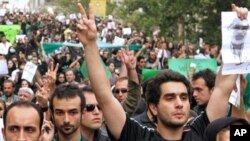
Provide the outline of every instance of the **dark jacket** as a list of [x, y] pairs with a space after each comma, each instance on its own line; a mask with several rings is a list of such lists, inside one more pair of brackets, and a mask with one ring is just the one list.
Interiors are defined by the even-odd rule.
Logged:
[[128, 94], [127, 98], [122, 104], [122, 106], [129, 117], [133, 116], [134, 112], [135, 113], [137, 106], [139, 103], [141, 96], [141, 89], [140, 85], [134, 82], [129, 80], [128, 83]]

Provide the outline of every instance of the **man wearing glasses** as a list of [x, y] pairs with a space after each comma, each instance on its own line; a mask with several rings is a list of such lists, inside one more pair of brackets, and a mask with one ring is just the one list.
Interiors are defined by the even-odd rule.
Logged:
[[83, 112], [82, 116], [81, 127], [81, 132], [84, 138], [88, 141], [109, 141], [109, 138], [102, 132], [100, 128], [101, 128], [103, 121], [103, 116], [102, 111], [99, 106], [94, 93], [93, 92], [91, 87], [87, 86], [84, 88], [83, 89], [83, 94], [86, 100], [86, 105]]
[[126, 112], [127, 115], [131, 117], [132, 116], [134, 115], [136, 111], [141, 98], [141, 88], [139, 84], [139, 79], [136, 70], [136, 58], [133, 56], [129, 56], [127, 52], [125, 50], [121, 50], [122, 56], [121, 54], [122, 62], [123, 62], [122, 67], [125, 67], [127, 74], [120, 74], [120, 78], [119, 78], [116, 80], [114, 90], [113, 88], [113, 93], [116, 99], [122, 104], [123, 108]]
[[128, 93], [128, 77], [121, 77], [117, 79], [115, 84], [115, 88], [114, 88], [113, 92], [116, 98], [120, 103], [125, 103], [123, 102], [127, 99]]

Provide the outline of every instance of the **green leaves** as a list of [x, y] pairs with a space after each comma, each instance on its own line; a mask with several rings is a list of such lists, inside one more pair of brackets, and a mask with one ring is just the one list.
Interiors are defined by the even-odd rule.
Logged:
[[76, 6], [77, 2], [81, 1], [79, 2], [83, 4], [82, 5], [86, 8], [86, 11], [88, 11], [88, 5], [90, 2], [90, 0], [55, 0], [56, 5], [57, 7], [57, 11], [63, 12], [67, 14], [71, 13], [75, 13], [78, 12], [78, 11]]
[[[203, 37], [204, 41], [212, 43], [220, 44], [221, 40], [221, 33], [220, 29], [221, 23], [221, 11], [231, 11], [231, 0], [222, 0], [224, 1], [216, 0], [154, 0], [124, 0], [124, 2], [121, 6], [113, 10], [118, 12], [113, 12], [113, 14], [120, 13], [115, 17], [119, 17], [126, 22], [130, 23], [139, 31], [144, 31], [148, 35], [152, 35], [151, 29], [155, 26], [159, 26], [161, 30], [161, 34], [165, 36], [166, 38], [174, 40], [188, 40], [194, 43], [198, 43], [199, 37]], [[247, 7], [248, 1], [237, 1], [236, 5]], [[179, 29], [178, 28], [178, 24], [182, 25], [183, 29], [182, 33], [178, 33]], [[143, 13], [136, 12], [139, 8], [143, 8]]]

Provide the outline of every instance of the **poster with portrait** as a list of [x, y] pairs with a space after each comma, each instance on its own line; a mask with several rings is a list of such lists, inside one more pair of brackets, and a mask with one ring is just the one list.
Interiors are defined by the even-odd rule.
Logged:
[[243, 20], [238, 18], [235, 12], [222, 12], [222, 50], [221, 50], [223, 62], [224, 62], [224, 66], [222, 72], [224, 74], [240, 74], [249, 73], [250, 71], [250, 30], [249, 25], [250, 25], [249, 21], [250, 17], [249, 16], [250, 14], [248, 14], [248, 18]]

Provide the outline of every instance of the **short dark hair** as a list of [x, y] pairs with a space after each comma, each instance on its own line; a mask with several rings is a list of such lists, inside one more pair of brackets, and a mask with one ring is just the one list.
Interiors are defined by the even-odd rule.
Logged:
[[14, 88], [15, 86], [15, 85], [14, 81], [7, 79], [5, 80], [4, 81], [3, 85], [6, 83], [11, 83]]
[[55, 90], [50, 99], [50, 109], [53, 114], [54, 110], [54, 106], [53, 101], [55, 98], [56, 96], [59, 99], [70, 99], [74, 98], [78, 96], [80, 98], [81, 102], [81, 107], [80, 107], [82, 111], [84, 108], [86, 103], [85, 98], [82, 94], [82, 89], [80, 89], [78, 85], [74, 84], [62, 84], [58, 86]]
[[31, 102], [27, 101], [16, 101], [18, 102], [13, 102], [12, 104], [8, 106], [6, 110], [4, 111], [3, 118], [4, 127], [6, 127], [6, 124], [7, 116], [10, 110], [16, 107], [19, 107], [32, 108], [36, 110], [39, 116], [40, 120], [39, 126], [41, 130], [44, 118], [43, 112], [39, 106]]
[[161, 95], [160, 88], [161, 84], [168, 82], [179, 82], [183, 83], [186, 87], [188, 92], [189, 98], [190, 100], [191, 94], [191, 87], [189, 82], [186, 77], [179, 73], [171, 70], [166, 70], [162, 72], [149, 80], [149, 81], [146, 88], [146, 96], [147, 104], [148, 104], [152, 103], [157, 105], [159, 103], [160, 95]]
[[115, 82], [115, 84], [118, 82], [126, 80], [129, 80], [129, 78], [125, 76], [123, 77], [118, 77]]
[[142, 59], [146, 59], [142, 56], [138, 56], [137, 58], [137, 62], [141, 61]]
[[94, 93], [92, 87], [88, 85], [89, 86], [86, 86], [82, 88], [83, 94], [86, 92]]
[[215, 83], [216, 75], [212, 70], [208, 69], [203, 69], [205, 70], [202, 70], [194, 74], [193, 75], [192, 80], [194, 81], [200, 78], [201, 78], [205, 81], [206, 85], [209, 89], [210, 90], [214, 88]]
[[[127, 81], [129, 80], [129, 78], [125, 76], [123, 77], [119, 77], [115, 80], [114, 87], [118, 82]], [[116, 88], [115, 86], [112, 90], [112, 93], [114, 93], [114, 91]]]

